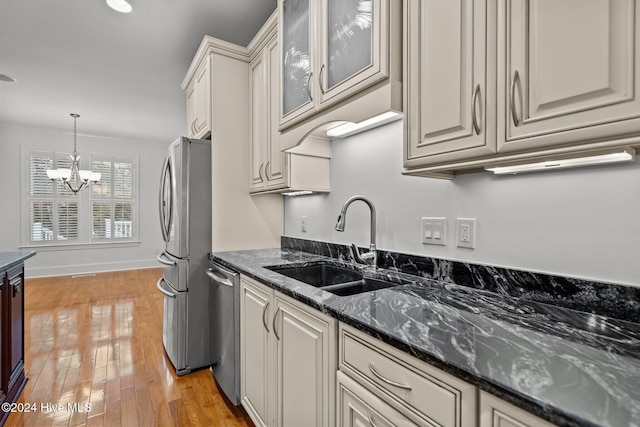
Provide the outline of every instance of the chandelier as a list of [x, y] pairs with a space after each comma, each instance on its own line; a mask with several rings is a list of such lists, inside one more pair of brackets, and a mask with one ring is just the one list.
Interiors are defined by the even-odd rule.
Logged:
[[70, 116], [74, 118], [74, 153], [68, 156], [71, 161], [71, 169], [66, 168], [50, 169], [46, 171], [48, 177], [53, 181], [58, 180], [62, 185], [67, 187], [75, 194], [92, 184], [97, 183], [101, 177], [101, 173], [88, 170], [80, 170], [80, 161], [81, 157], [76, 150], [76, 121], [79, 115], [71, 112]]

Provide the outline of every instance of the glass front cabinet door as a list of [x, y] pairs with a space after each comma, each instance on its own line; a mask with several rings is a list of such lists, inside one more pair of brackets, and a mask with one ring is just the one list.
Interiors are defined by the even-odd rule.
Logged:
[[282, 107], [281, 130], [312, 115], [389, 77], [389, 64], [390, 2], [399, 0], [280, 0], [280, 20], [282, 31]]
[[282, 99], [281, 125], [284, 125], [303, 115], [314, 108], [313, 97], [313, 90], [311, 82], [313, 75], [312, 37], [315, 32], [313, 30], [312, 13], [311, 8], [313, 3], [308, 0], [281, 0], [280, 7], [281, 36], [282, 76]]

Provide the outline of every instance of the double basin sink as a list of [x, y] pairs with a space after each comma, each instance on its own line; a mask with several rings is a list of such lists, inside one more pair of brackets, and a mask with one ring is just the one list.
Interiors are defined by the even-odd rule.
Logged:
[[340, 296], [346, 296], [407, 284], [411, 282], [399, 279], [388, 280], [366, 275], [361, 270], [356, 267], [351, 267], [347, 265], [338, 265], [334, 262], [322, 261], [312, 263], [294, 264], [288, 264], [271, 266], [265, 267], [270, 270], [312, 286]]

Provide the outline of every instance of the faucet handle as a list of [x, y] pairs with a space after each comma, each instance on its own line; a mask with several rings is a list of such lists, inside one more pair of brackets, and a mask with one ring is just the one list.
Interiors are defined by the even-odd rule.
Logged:
[[351, 250], [354, 258], [357, 263], [366, 264], [365, 260], [362, 258], [358, 250], [357, 246], [353, 243], [351, 245]]

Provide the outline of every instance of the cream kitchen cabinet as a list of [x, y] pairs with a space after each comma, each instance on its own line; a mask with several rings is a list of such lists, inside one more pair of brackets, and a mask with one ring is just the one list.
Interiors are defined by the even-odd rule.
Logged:
[[388, 404], [377, 397], [365, 388], [353, 380], [342, 372], [338, 371], [337, 376], [337, 382], [338, 386], [337, 395], [337, 425], [341, 427], [360, 427], [365, 426], [388, 427], [396, 426], [399, 427], [415, 427], [415, 423], [394, 409]]
[[278, 0], [280, 30], [281, 62], [280, 130], [283, 134], [282, 148], [286, 149], [294, 147], [308, 134], [329, 122], [338, 121], [358, 122], [388, 111], [401, 112], [401, 31], [401, 2], [393, 0], [359, 0], [346, 2], [339, 0]]
[[[408, 355], [351, 327], [341, 323], [339, 330], [339, 368], [342, 373], [367, 389], [369, 393], [359, 395], [363, 406], [377, 409], [379, 399], [402, 416], [388, 415], [400, 419], [400, 424], [404, 423], [405, 418], [418, 425], [429, 426], [471, 427], [477, 425], [476, 402], [476, 387]], [[363, 417], [364, 409], [353, 410], [351, 404], [339, 403], [338, 426], [346, 427], [344, 420], [349, 420], [344, 411], [353, 411], [359, 417]], [[342, 391], [341, 387], [354, 388], [348, 383], [340, 382], [338, 386], [339, 399], [352, 399]], [[378, 416], [371, 412], [373, 419], [385, 418], [383, 412], [390, 413], [385, 409], [381, 409]], [[370, 392], [375, 398], [367, 400]], [[386, 423], [393, 423], [388, 417]]]
[[496, 16], [494, 0], [474, 0], [435, 1], [407, 0], [404, 5], [406, 31], [405, 82], [406, 86], [404, 104], [405, 117], [404, 128], [405, 168], [493, 154], [496, 150], [495, 122], [491, 122], [495, 108], [495, 69], [490, 61], [495, 57]]
[[211, 63], [209, 55], [199, 59], [194, 73], [187, 76], [183, 85], [186, 94], [187, 104], [187, 135], [191, 138], [196, 138], [201, 139], [206, 138], [210, 135], [211, 131]]
[[241, 389], [242, 403], [247, 412], [257, 426], [334, 426], [335, 420], [336, 324], [335, 320], [270, 288], [251, 279], [243, 276], [241, 282]]
[[278, 129], [280, 89], [280, 65], [277, 32], [277, 15], [274, 14], [254, 39], [249, 47], [252, 59], [250, 66], [250, 95], [251, 115], [250, 119], [251, 135], [250, 164], [250, 193], [301, 191], [305, 190], [325, 192], [330, 190], [329, 177], [330, 155], [331, 151], [329, 141], [318, 137], [309, 137], [304, 145], [305, 149], [294, 153], [280, 151], [280, 134]]
[[505, 401], [486, 392], [480, 391], [480, 427], [552, 427], [552, 424], [533, 415]]
[[501, 3], [500, 20], [506, 24], [500, 26], [499, 40], [504, 48], [498, 51], [498, 152], [505, 153], [524, 150], [536, 150], [568, 145], [588, 146], [592, 142], [602, 145], [619, 145], [614, 140], [630, 135], [640, 136], [640, 3], [636, 0], [602, 0], [586, 2], [582, 0], [516, 0]]
[[[599, 0], [588, 2], [577, 0], [498, 0], [445, 2], [405, 0], [404, 18], [407, 29], [405, 36], [405, 136], [404, 173], [449, 178], [458, 173], [479, 171], [486, 167], [583, 156], [598, 150], [640, 145], [640, 0]], [[446, 57], [450, 49], [461, 54]]]

